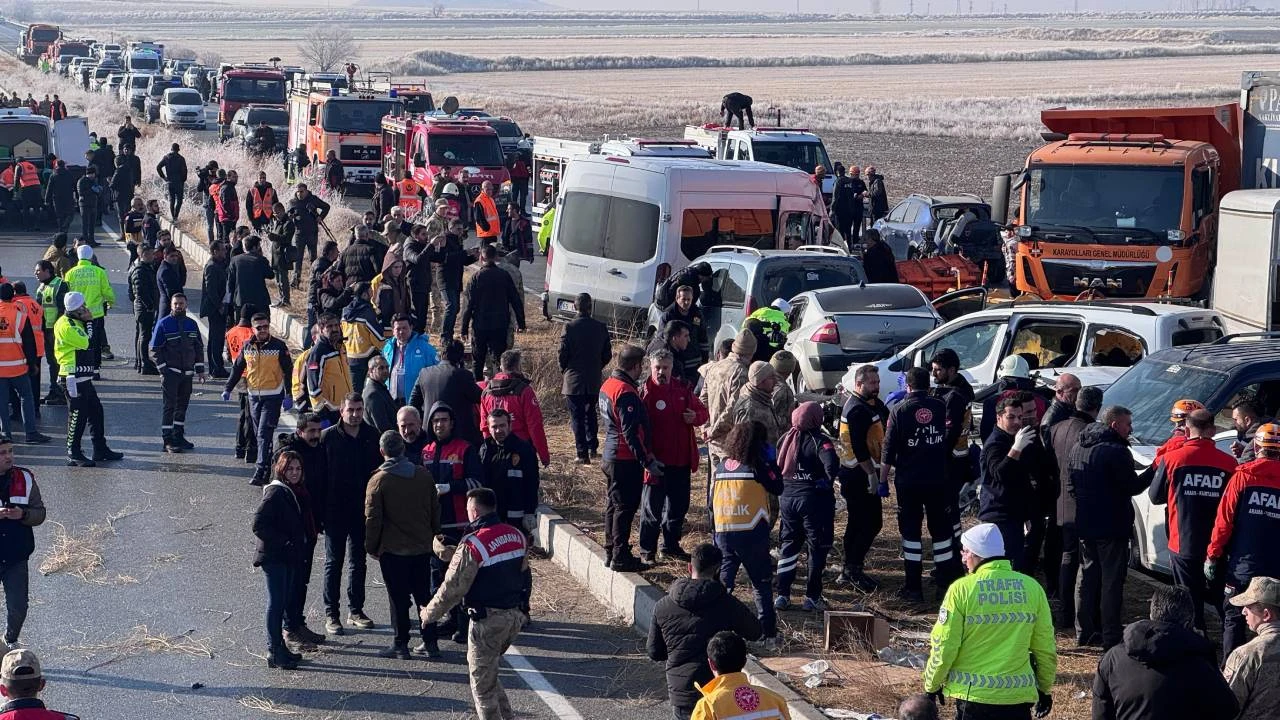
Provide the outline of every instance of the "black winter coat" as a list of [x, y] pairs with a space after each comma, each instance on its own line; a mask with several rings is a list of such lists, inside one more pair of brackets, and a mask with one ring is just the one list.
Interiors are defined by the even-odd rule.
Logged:
[[1069, 467], [1072, 450], [1078, 445], [1081, 433], [1095, 422], [1093, 418], [1082, 412], [1076, 411], [1067, 419], [1053, 426], [1047, 447], [1056, 465], [1058, 481], [1058, 493], [1056, 511], [1057, 522], [1060, 526], [1070, 524], [1074, 525], [1076, 516], [1076, 506], [1074, 496], [1068, 491]]
[[464, 267], [477, 261], [475, 255], [466, 251], [457, 236], [451, 234], [446, 236], [446, 240], [443, 248], [431, 248], [431, 260], [439, 265], [441, 276], [446, 286], [461, 290]]
[[266, 281], [275, 277], [268, 261], [259, 255], [246, 253], [237, 256], [231, 260], [228, 270], [227, 288], [231, 295], [232, 304], [237, 308], [252, 304], [258, 312], [268, 312], [270, 301]]
[[340, 423], [323, 431], [321, 443], [325, 451], [327, 470], [326, 496], [322, 514], [326, 525], [341, 528], [354, 527], [356, 523], [364, 523], [364, 502], [367, 483], [382, 461], [379, 449], [379, 434], [372, 426], [362, 423], [355, 437], [348, 434]]
[[253, 564], [257, 567], [267, 563], [302, 563], [307, 547], [306, 524], [301, 503], [291, 490], [281, 483], [273, 482], [264, 488], [262, 500], [253, 518], [252, 530], [258, 541]]
[[319, 231], [319, 223], [327, 216], [331, 209], [330, 205], [313, 194], [309, 194], [303, 201], [296, 198], [290, 201], [287, 211], [294, 220], [299, 239], [306, 239], [315, 238]]
[[213, 317], [225, 314], [223, 307], [223, 301], [226, 294], [228, 274], [228, 262], [216, 262], [211, 259], [206, 264], [203, 270], [201, 303], [199, 313], [200, 317]]
[[369, 282], [377, 275], [381, 267], [384, 251], [381, 245], [377, 245], [368, 241], [355, 240], [341, 253], [338, 264], [349, 283], [360, 281]]
[[159, 306], [159, 291], [157, 279], [157, 269], [155, 265], [138, 261], [131, 267], [128, 279], [128, 295], [132, 303], [135, 314], [148, 313], [157, 313]]
[[278, 457], [282, 451], [291, 450], [299, 454], [302, 460], [303, 470], [303, 483], [311, 499], [311, 505], [315, 510], [315, 526], [317, 531], [323, 531], [323, 510], [326, 506], [328, 480], [326, 451], [322, 441], [313, 448], [294, 432], [278, 434], [274, 457]]
[[368, 377], [362, 390], [365, 408], [364, 422], [374, 428], [380, 437], [383, 432], [397, 429], [396, 416], [398, 407], [385, 384]]
[[525, 327], [524, 302], [509, 273], [495, 265], [486, 265], [473, 275], [466, 288], [465, 306], [461, 322], [461, 335], [466, 336], [473, 325], [477, 335], [484, 333], [505, 336], [510, 324], [510, 313], [508, 307], [515, 312], [518, 328], [523, 331]]
[[62, 169], [53, 171], [47, 183], [44, 196], [45, 203], [53, 206], [56, 212], [63, 214], [72, 211], [75, 204], [76, 180], [69, 171]]
[[1124, 631], [1124, 643], [1110, 649], [1102, 658], [1093, 681], [1092, 720], [1233, 720], [1239, 711], [1238, 700], [1218, 669], [1213, 647], [1208, 640], [1185, 628], [1169, 623], [1144, 620], [1129, 624]]
[[863, 264], [867, 277], [867, 281], [871, 283], [895, 283], [900, 282], [896, 267], [897, 260], [888, 244], [883, 242], [878, 242], [864, 250]]
[[718, 580], [686, 578], [674, 581], [665, 597], [659, 600], [654, 610], [647, 643], [647, 652], [652, 661], [665, 661], [669, 698], [673, 707], [688, 711], [694, 707], [701, 696], [694, 683], [705, 684], [713, 677], [706, 659], [707, 643], [716, 633], [727, 630], [735, 632], [746, 640], [757, 640], [763, 632], [754, 612], [730, 594]]
[[1147, 490], [1148, 484], [1137, 476], [1127, 442], [1108, 426], [1101, 423], [1093, 423], [1082, 432], [1077, 446], [1073, 449], [1068, 464], [1069, 474], [1067, 490], [1076, 501], [1076, 526], [1078, 535], [1083, 539], [1128, 539], [1135, 521], [1131, 497]]
[[403, 242], [402, 258], [405, 264], [411, 290], [416, 293], [428, 293], [431, 289], [433, 275], [431, 264], [431, 250], [427, 244], [418, 242], [409, 237]]
[[101, 186], [96, 179], [85, 174], [77, 181], [74, 196], [77, 203], [83, 208], [93, 208], [97, 207], [100, 197], [101, 191]]
[[612, 358], [611, 340], [607, 325], [591, 316], [579, 316], [567, 324], [561, 337], [558, 356], [560, 369], [563, 374], [562, 394], [566, 396], [597, 396], [602, 383], [602, 371]]
[[374, 195], [372, 205], [375, 218], [375, 222], [381, 223], [384, 217], [389, 214], [392, 208], [396, 207], [399, 203], [399, 194], [394, 184], [390, 183], [380, 186]]
[[160, 318], [166, 317], [170, 313], [172, 295], [184, 291], [183, 276], [179, 266], [170, 265], [167, 261], [161, 263], [156, 274], [156, 281], [159, 292]]
[[1008, 458], [1015, 437], [996, 427], [983, 443], [981, 461], [984, 476], [979, 519], [983, 522], [1025, 522], [1032, 515], [1033, 486], [1032, 481], [1033, 446], [1029, 446], [1018, 459]]
[[178, 153], [172, 151], [163, 157], [156, 167], [157, 172], [168, 184], [183, 184], [187, 181], [188, 170], [185, 158]]
[[478, 446], [482, 440], [478, 423], [478, 410], [481, 394], [473, 373], [461, 366], [454, 366], [445, 361], [421, 371], [411, 392], [409, 404], [423, 412], [438, 403], [449, 405], [458, 420], [455, 434]]

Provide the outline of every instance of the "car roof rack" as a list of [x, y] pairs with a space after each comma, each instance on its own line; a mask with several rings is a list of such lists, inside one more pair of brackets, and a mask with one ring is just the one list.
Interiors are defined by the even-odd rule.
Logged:
[[802, 245], [795, 248], [796, 251], [802, 251], [823, 254], [827, 254], [848, 257], [849, 252], [837, 246], [831, 245]]
[[1040, 307], [1080, 307], [1122, 310], [1136, 315], [1155, 316], [1155, 311], [1148, 307], [1107, 301], [1079, 301], [1034, 299], [1030, 301], [1019, 302], [1016, 298], [1008, 303], [1015, 308]]
[[713, 245], [705, 252], [708, 254], [719, 252], [724, 252], [750, 254], [763, 257], [763, 253], [759, 250], [753, 247], [734, 245]]
[[1254, 332], [1249, 332], [1228, 334], [1218, 338], [1211, 342], [1210, 345], [1224, 345], [1240, 339], [1259, 339], [1280, 338], [1280, 331], [1256, 331]]

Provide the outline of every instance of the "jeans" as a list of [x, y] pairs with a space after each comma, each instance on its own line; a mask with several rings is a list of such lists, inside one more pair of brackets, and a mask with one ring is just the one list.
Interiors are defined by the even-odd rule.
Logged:
[[7, 566], [0, 565], [0, 587], [4, 591], [6, 606], [6, 630], [4, 636], [6, 644], [11, 645], [17, 642], [26, 619], [29, 606], [29, 574], [28, 559], [23, 559]]
[[[9, 398], [11, 389], [16, 391], [21, 400], [22, 416], [25, 431], [27, 435], [35, 435], [38, 431], [36, 420], [35, 400], [29, 375], [25, 374], [10, 378], [0, 378], [0, 397]], [[10, 412], [0, 411], [0, 431], [3, 435], [12, 437]]]
[[218, 238], [221, 242], [230, 243], [235, 236], [235, 230], [239, 220], [219, 220], [217, 224], [217, 230]]
[[501, 331], [489, 329], [487, 330], [475, 330], [474, 335], [473, 353], [474, 367], [474, 375], [477, 381], [483, 381], [485, 377], [485, 365], [487, 357], [492, 356], [494, 369], [496, 373], [501, 355], [507, 350], [507, 333], [505, 329]]
[[720, 578], [725, 587], [732, 593], [739, 566], [745, 569], [752, 586], [757, 612], [765, 639], [777, 636], [776, 613], [773, 605], [772, 574], [772, 559], [769, 553], [770, 541], [768, 525], [762, 523], [751, 530], [715, 533], [715, 543], [723, 553]]
[[110, 344], [105, 331], [105, 313], [101, 316], [93, 318], [90, 329], [92, 333], [91, 341], [91, 345], [93, 349], [95, 373], [101, 367], [102, 355], [105, 350], [110, 348]]
[[175, 219], [178, 217], [183, 203], [185, 191], [185, 185], [181, 182], [167, 182], [167, 188], [168, 200], [171, 212], [171, 217]]
[[[1127, 538], [1089, 538], [1081, 539], [1082, 564], [1076, 602], [1077, 638], [1083, 641], [1090, 641], [1100, 632], [1104, 650], [1122, 643], [1123, 621], [1123, 588], [1127, 574], [1129, 555], [1129, 542]], [[1101, 626], [1096, 625], [1095, 618], [1100, 614]]]
[[305, 555], [294, 576], [294, 590], [289, 596], [288, 604], [285, 609], [285, 629], [292, 631], [300, 630], [305, 624], [305, 615], [304, 610], [313, 563], [316, 540], [310, 540], [305, 549]]
[[808, 574], [805, 597], [815, 599], [822, 598], [822, 575], [826, 565], [827, 556], [833, 544], [835, 507], [834, 494], [830, 491], [780, 496], [781, 524], [781, 542], [777, 570], [776, 591], [779, 596], [790, 597], [793, 580], [797, 573], [800, 551], [807, 546], [808, 560]]
[[269, 653], [273, 656], [281, 654], [286, 650], [283, 638], [284, 620], [296, 586], [296, 575], [299, 569], [296, 563], [286, 562], [264, 562], [261, 566], [265, 577], [267, 594], [266, 617], [266, 634]]
[[861, 469], [844, 469], [841, 476], [841, 493], [847, 503], [848, 511], [847, 525], [842, 540], [844, 555], [844, 570], [849, 571], [863, 571], [866, 556], [883, 526], [882, 499], [869, 487], [866, 475]]
[[571, 427], [574, 437], [577, 456], [582, 457], [598, 452], [598, 422], [599, 418], [598, 397], [591, 395], [572, 395], [565, 397], [570, 414]]
[[461, 288], [454, 283], [443, 283], [444, 310], [443, 325], [441, 335], [446, 340], [452, 340], [459, 309]]
[[526, 206], [528, 196], [529, 182], [528, 178], [527, 179], [512, 180], [511, 192], [510, 197], [512, 203], [516, 205], [523, 211]]
[[630, 535], [635, 515], [639, 507], [642, 493], [644, 469], [638, 460], [620, 460], [605, 463], [603, 469], [607, 481], [607, 500], [605, 513], [606, 551], [609, 558], [616, 561], [631, 556]]
[[387, 591], [390, 607], [390, 622], [394, 632], [394, 646], [407, 649], [412, 628], [418, 625], [410, 615], [414, 598], [424, 599], [430, 595], [430, 554], [410, 555], [398, 555], [383, 552], [379, 559], [379, 563]]
[[211, 243], [218, 239], [217, 230], [217, 226], [216, 211], [211, 199], [207, 198], [204, 207], [204, 213], [207, 241]]
[[269, 471], [272, 459], [273, 438], [278, 424], [282, 406], [283, 395], [271, 395], [267, 396], [249, 396], [251, 422], [254, 429], [257, 443], [257, 469], [256, 474], [265, 478]]
[[324, 574], [325, 584], [323, 598], [327, 617], [338, 618], [340, 613], [341, 572], [346, 556], [350, 552], [347, 598], [351, 613], [362, 612], [365, 599], [366, 559], [364, 545], [365, 529], [362, 517], [348, 519], [346, 524], [328, 523], [325, 528], [325, 559]]
[[691, 469], [686, 467], [665, 466], [660, 484], [644, 485], [642, 493], [642, 515], [639, 534], [639, 546], [641, 551], [651, 553], [657, 551], [659, 534], [661, 534], [663, 552], [679, 551], [685, 519], [690, 505], [691, 481]]
[[133, 193], [118, 193], [117, 196], [116, 218], [118, 222], [118, 228], [123, 239], [124, 233], [124, 218], [129, 212], [133, 197]]
[[411, 299], [413, 319], [413, 323], [415, 331], [421, 333], [425, 332], [427, 325], [427, 319], [429, 312], [429, 307], [430, 289], [420, 291], [414, 289], [411, 294]]

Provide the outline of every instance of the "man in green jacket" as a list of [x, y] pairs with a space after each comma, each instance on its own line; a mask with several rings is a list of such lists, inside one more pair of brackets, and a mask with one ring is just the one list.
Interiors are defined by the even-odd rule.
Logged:
[[947, 591], [930, 637], [931, 653], [923, 674], [925, 690], [941, 704], [946, 696], [956, 700], [958, 718], [965, 720], [1030, 718], [1033, 705], [1036, 719], [1045, 717], [1052, 709], [1052, 689], [1057, 663], [1053, 624], [1045, 592], [1032, 577], [1013, 571], [1009, 560], [1004, 558], [1004, 541], [997, 526], [986, 522], [970, 529], [961, 536], [961, 557], [970, 574], [952, 584]]
[[112, 360], [115, 356], [111, 353], [105, 333], [105, 314], [108, 308], [117, 302], [106, 271], [94, 262], [94, 252], [91, 246], [83, 245], [77, 249], [78, 264], [66, 272], [65, 279], [69, 290], [81, 293], [86, 307], [92, 315], [91, 326], [91, 346], [94, 357], [95, 374], [98, 370], [102, 359]]
[[[81, 292], [67, 292], [64, 300], [65, 314], [57, 319], [54, 326], [54, 348], [69, 404], [67, 439], [67, 466], [93, 467], [99, 461], [115, 461], [123, 458], [122, 454], [113, 451], [106, 445], [103, 408], [92, 381], [97, 368], [93, 361], [91, 345], [87, 324], [93, 318]], [[94, 449], [92, 458], [85, 456], [80, 444], [87, 425], [90, 430]]]

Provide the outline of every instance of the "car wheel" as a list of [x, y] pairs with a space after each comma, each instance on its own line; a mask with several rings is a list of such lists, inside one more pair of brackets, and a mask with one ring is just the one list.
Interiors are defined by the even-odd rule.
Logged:
[[1145, 570], [1143, 563], [1143, 554], [1136, 524], [1131, 530], [1129, 554], [1129, 567], [1134, 570]]

